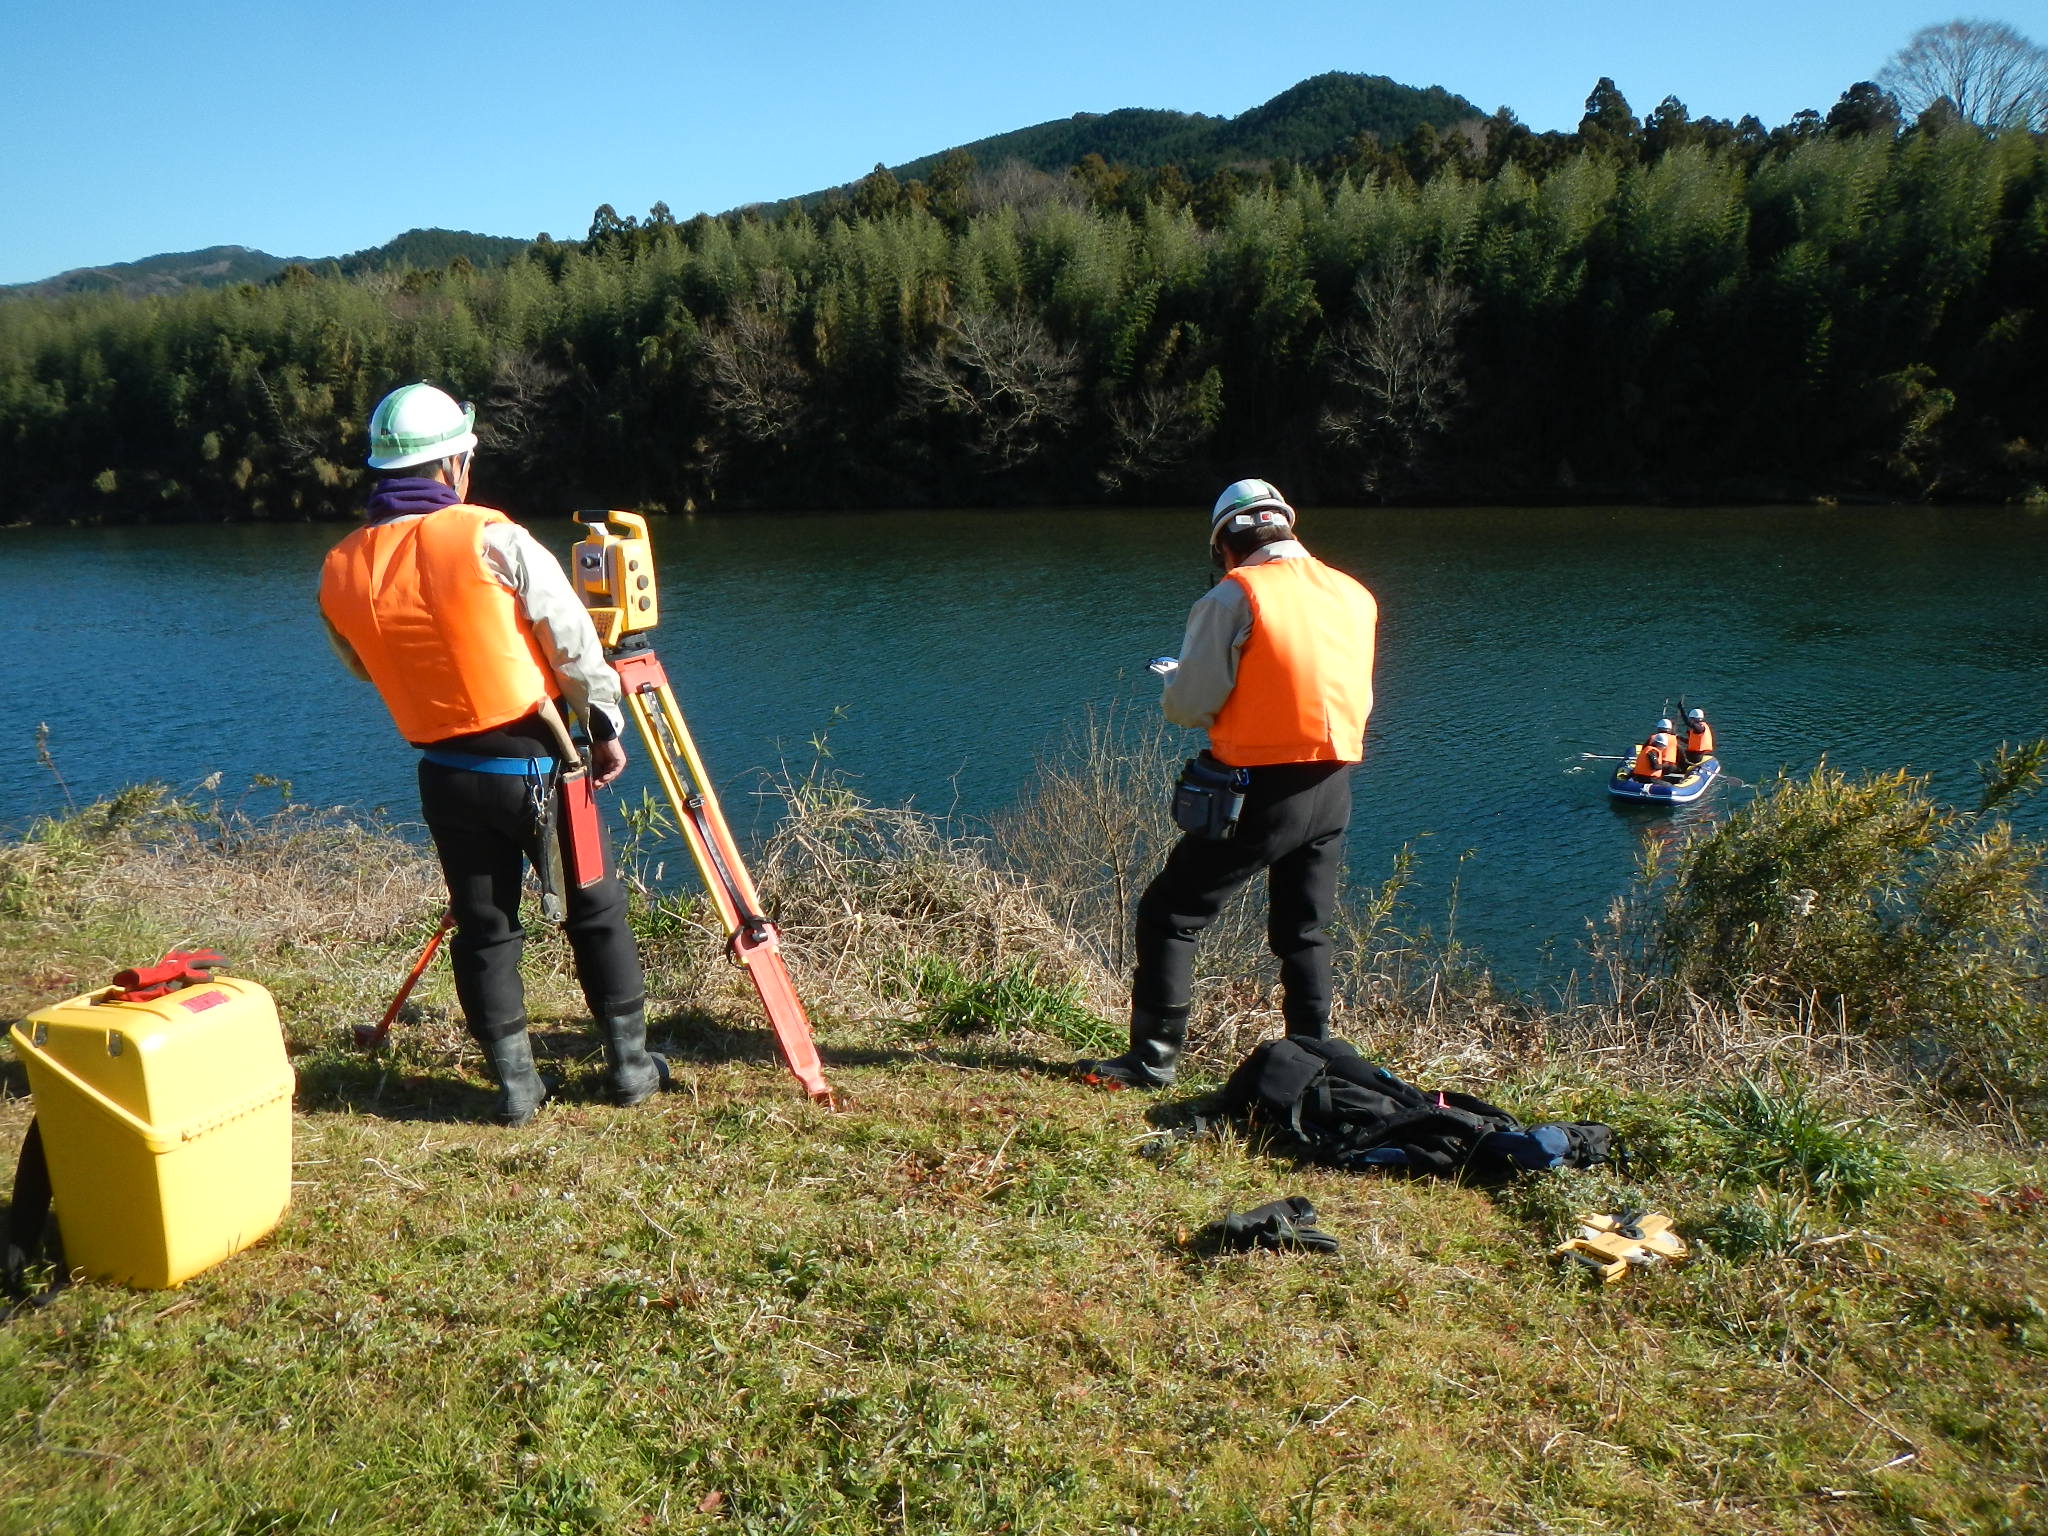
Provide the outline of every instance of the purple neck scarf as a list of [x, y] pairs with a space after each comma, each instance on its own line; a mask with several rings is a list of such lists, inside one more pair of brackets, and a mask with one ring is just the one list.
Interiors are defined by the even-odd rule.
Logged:
[[394, 517], [421, 514], [459, 503], [460, 498], [453, 488], [437, 480], [413, 477], [389, 477], [379, 480], [367, 503], [367, 521], [376, 522]]

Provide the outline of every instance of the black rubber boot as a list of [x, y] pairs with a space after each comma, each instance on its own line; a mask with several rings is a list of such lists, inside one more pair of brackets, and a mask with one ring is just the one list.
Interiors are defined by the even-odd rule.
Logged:
[[628, 1013], [602, 1017], [597, 1021], [603, 1034], [607, 1077], [615, 1103], [623, 1107], [631, 1107], [643, 1102], [668, 1085], [670, 1074], [666, 1058], [646, 1050], [646, 1029], [644, 1008], [637, 1008]]
[[524, 1029], [498, 1040], [480, 1042], [491, 1073], [502, 1089], [493, 1114], [498, 1123], [516, 1128], [529, 1123], [549, 1096], [549, 1090], [536, 1068], [528, 1034]]
[[1139, 1089], [1156, 1089], [1170, 1086], [1175, 1080], [1178, 1060], [1185, 1042], [1188, 1008], [1153, 1011], [1133, 1007], [1129, 1050], [1113, 1058], [1076, 1060], [1071, 1069], [1077, 1077]]

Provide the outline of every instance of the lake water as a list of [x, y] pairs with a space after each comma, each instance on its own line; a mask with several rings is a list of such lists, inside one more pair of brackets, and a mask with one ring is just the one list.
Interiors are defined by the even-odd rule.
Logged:
[[[1530, 979], [1568, 960], [1585, 925], [1627, 881], [1642, 843], [1741, 800], [1743, 784], [1724, 782], [1697, 809], [1656, 813], [1612, 808], [1595, 754], [1618, 754], [1682, 699], [1709, 709], [1730, 775], [1753, 784], [1822, 756], [1849, 769], [1916, 766], [1958, 797], [1973, 793], [1973, 764], [2003, 742], [2048, 733], [2048, 519], [2020, 512], [1778, 509], [1309, 510], [1301, 529], [1311, 547], [1373, 588], [1383, 609], [1377, 690], [1351, 845], [1353, 884], [1385, 874], [1395, 850], [1412, 842], [1421, 860], [1420, 906], [1440, 922], [1452, 879], [1459, 881], [1458, 932], [1511, 975]], [[817, 738], [870, 798], [978, 817], [1008, 804], [1040, 751], [1095, 705], [1157, 706], [1146, 657], [1176, 649], [1187, 605], [1208, 586], [1202, 512], [1039, 512], [668, 519], [653, 530], [665, 606], [657, 643], [736, 824], [758, 822], [748, 797], [765, 767], [808, 764]], [[290, 779], [300, 800], [414, 813], [412, 761], [370, 689], [346, 675], [328, 652], [312, 603], [319, 557], [342, 527], [223, 526], [0, 530], [0, 823], [62, 807], [63, 791], [36, 758], [35, 725], [46, 721], [56, 765], [80, 800], [144, 778], [186, 788], [218, 771], [229, 794], [259, 773]], [[566, 518], [530, 525], [562, 552], [579, 536]]]

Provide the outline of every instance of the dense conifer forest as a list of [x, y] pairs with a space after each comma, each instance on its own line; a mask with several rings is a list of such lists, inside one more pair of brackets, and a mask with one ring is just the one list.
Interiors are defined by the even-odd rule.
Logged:
[[1223, 479], [1258, 472], [1310, 502], [1872, 498], [2038, 500], [2048, 495], [2048, 136], [2019, 127], [1987, 132], [1938, 104], [1911, 122], [1873, 85], [1779, 127], [1692, 118], [1671, 98], [1643, 118], [1603, 79], [1574, 134], [1534, 134], [1504, 110], [1389, 139], [1363, 132], [1318, 154], [1198, 168], [1085, 157], [1060, 172], [953, 152], [906, 181], [883, 169], [820, 199], [677, 222], [660, 203], [643, 219], [600, 208], [583, 240], [540, 240], [504, 266], [289, 267], [264, 282], [144, 298], [86, 294], [0, 302], [0, 517], [29, 520], [319, 517], [350, 514], [362, 498], [363, 420], [385, 389], [424, 376], [478, 402], [485, 439], [478, 494], [523, 511], [595, 504], [677, 509], [1202, 501]]

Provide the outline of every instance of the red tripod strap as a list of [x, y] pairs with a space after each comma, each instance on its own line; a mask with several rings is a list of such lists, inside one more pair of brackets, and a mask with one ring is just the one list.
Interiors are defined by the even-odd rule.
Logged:
[[211, 969], [226, 964], [225, 957], [210, 948], [191, 951], [169, 951], [153, 966], [125, 968], [112, 978], [112, 986], [117, 989], [109, 1001], [145, 1001], [160, 997], [186, 986], [211, 980]]
[[611, 664], [627, 693], [638, 693], [650, 688], [658, 688], [668, 685], [665, 671], [653, 650], [642, 650], [611, 658]]

